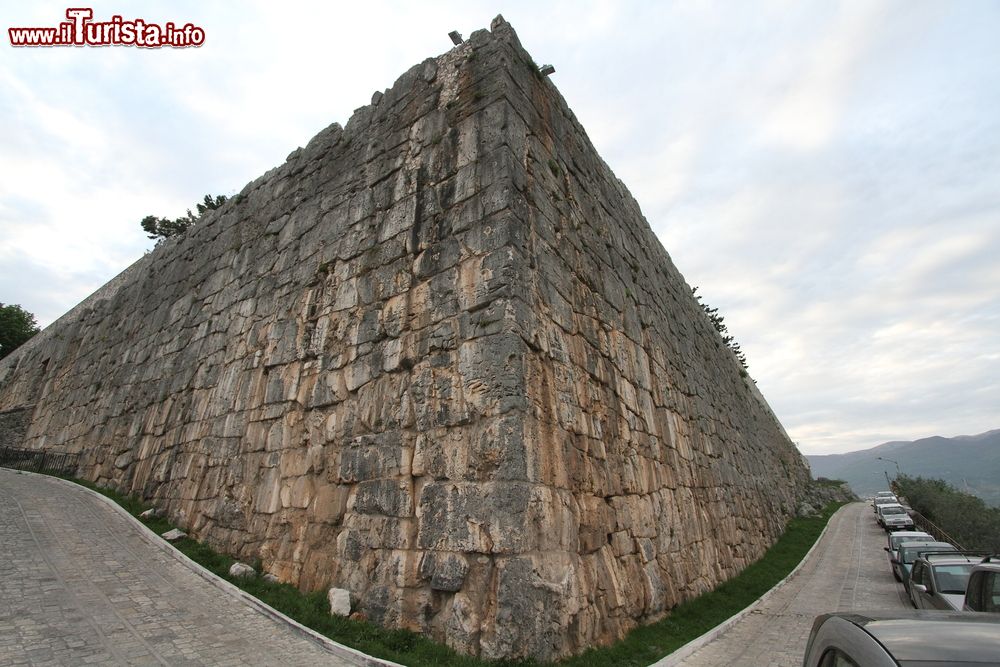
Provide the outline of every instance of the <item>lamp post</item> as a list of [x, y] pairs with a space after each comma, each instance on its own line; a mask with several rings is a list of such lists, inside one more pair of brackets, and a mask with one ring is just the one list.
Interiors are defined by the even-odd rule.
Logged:
[[880, 460], [881, 460], [895, 464], [896, 468], [896, 477], [898, 478], [900, 475], [900, 471], [898, 462], [894, 460], [882, 457], [877, 457], [879, 461]]
[[[877, 459], [895, 464], [896, 468], [896, 478], [900, 477], [900, 472], [898, 462], [892, 459], [881, 457], [877, 457]], [[892, 481], [890, 481], [887, 472], [884, 471], [887, 483], [889, 486], [889, 488], [894, 490], [892, 485]]]

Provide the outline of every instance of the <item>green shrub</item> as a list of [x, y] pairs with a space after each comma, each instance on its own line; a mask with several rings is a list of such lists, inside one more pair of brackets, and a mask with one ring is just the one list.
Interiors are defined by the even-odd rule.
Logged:
[[904, 497], [912, 508], [938, 526], [963, 548], [973, 550], [1000, 551], [1000, 509], [990, 507], [980, 498], [960, 491], [943, 480], [918, 477], [899, 476], [895, 481], [896, 491]]

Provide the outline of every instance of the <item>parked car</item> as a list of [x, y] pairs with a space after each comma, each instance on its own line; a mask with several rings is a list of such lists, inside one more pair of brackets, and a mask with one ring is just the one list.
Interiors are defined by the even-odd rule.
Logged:
[[[892, 567], [892, 560], [896, 557], [896, 553], [899, 549], [899, 545], [905, 542], [933, 542], [935, 538], [921, 530], [900, 530], [889, 534], [889, 545], [884, 547], [886, 554], [889, 558], [889, 567]], [[899, 581], [899, 575], [893, 570], [896, 580]]]
[[980, 563], [985, 553], [946, 551], [944, 552], [923, 552], [914, 562], [910, 577], [909, 594], [911, 603], [918, 609], [940, 609], [950, 611], [962, 611], [968, 582], [973, 567]]
[[1000, 557], [992, 556], [986, 558], [979, 564], [973, 567], [968, 584], [963, 609], [970, 611], [1000, 613]]
[[912, 610], [893, 612], [845, 612], [821, 615], [814, 620], [803, 661], [803, 667], [905, 667], [925, 665], [936, 667], [951, 665], [975, 666], [1000, 665], [1000, 615]]
[[934, 541], [934, 538], [926, 532], [918, 531], [898, 531], [896, 532], [890, 532], [888, 536], [888, 546], [884, 547], [887, 554], [890, 566], [893, 570], [894, 577], [900, 582], [900, 578], [891, 562], [896, 558], [899, 545], [905, 542], [912, 541], [918, 541], [929, 542]]
[[897, 574], [897, 579], [903, 583], [905, 589], [909, 592], [909, 579], [910, 571], [914, 562], [919, 557], [920, 552], [935, 551], [957, 551], [956, 547], [946, 542], [905, 542], [899, 546], [897, 556], [892, 562], [894, 570]]
[[912, 529], [914, 526], [913, 520], [902, 505], [898, 504], [883, 504], [878, 506], [877, 515], [877, 519], [881, 526], [888, 531], [908, 529]]
[[890, 493], [891, 494], [883, 496], [878, 494], [873, 500], [872, 507], [873, 505], [873, 511], [877, 513], [879, 505], [886, 504], [899, 504], [898, 498], [894, 495]]

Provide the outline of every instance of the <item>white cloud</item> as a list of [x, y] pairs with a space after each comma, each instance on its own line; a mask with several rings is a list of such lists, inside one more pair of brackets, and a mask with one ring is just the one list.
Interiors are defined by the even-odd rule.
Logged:
[[795, 73], [779, 83], [785, 90], [765, 120], [764, 133], [769, 139], [789, 148], [810, 151], [824, 147], [833, 139], [844, 110], [856, 70], [861, 63], [876, 33], [887, 19], [889, 5], [885, 3], [866, 2], [862, 3], [841, 3], [836, 17], [829, 27], [806, 52], [793, 57]]

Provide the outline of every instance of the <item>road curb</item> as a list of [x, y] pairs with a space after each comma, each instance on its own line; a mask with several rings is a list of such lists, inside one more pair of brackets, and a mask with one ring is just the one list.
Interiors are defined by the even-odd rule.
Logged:
[[249, 604], [262, 613], [278, 622], [286, 625], [294, 632], [313, 642], [332, 655], [346, 659], [365, 667], [406, 667], [401, 664], [375, 657], [334, 641], [303, 625], [206, 569], [175, 548], [151, 530], [143, 523], [111, 499], [82, 485], [60, 478], [32, 472], [8, 468], [1, 468], [17, 474], [31, 475], [45, 478], [92, 495], [110, 507], [128, 520], [139, 529], [140, 534], [147, 542], [168, 554], [206, 581], [231, 597]]
[[729, 628], [758, 607], [798, 572], [808, 560], [822, 540], [833, 521], [833, 518], [847, 507], [845, 503], [829, 518], [825, 527], [811, 547], [792, 571], [755, 601], [733, 616], [649, 666], [650, 667], [677, 667], [687, 658], [707, 644], [725, 633]]

